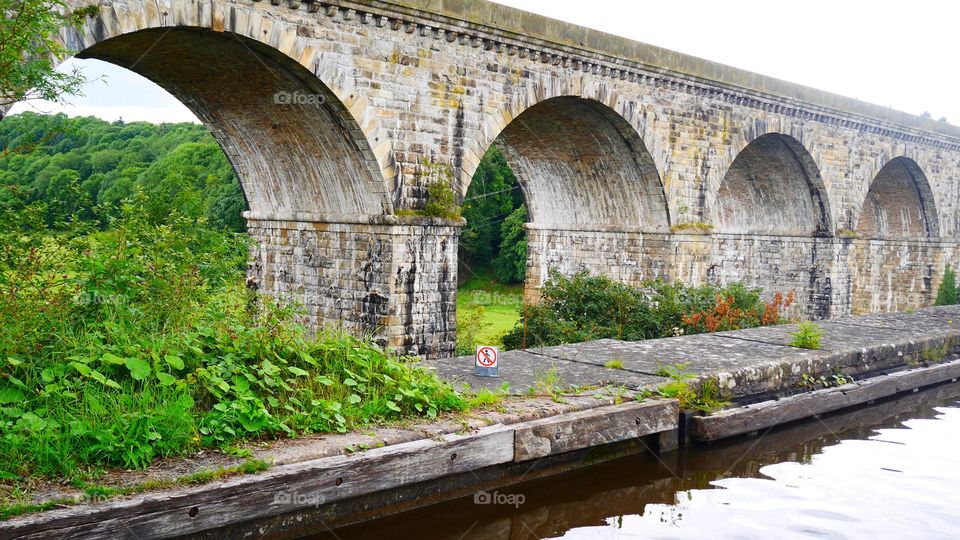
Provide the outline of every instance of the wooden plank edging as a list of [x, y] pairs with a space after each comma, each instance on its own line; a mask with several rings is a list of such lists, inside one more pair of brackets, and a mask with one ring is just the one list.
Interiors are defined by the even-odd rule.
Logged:
[[711, 415], [692, 417], [690, 427], [691, 438], [696, 441], [705, 442], [723, 439], [857, 405], [920, 387], [960, 378], [960, 359], [948, 363], [874, 377], [842, 386], [803, 393], [778, 400], [773, 400], [720, 411]]
[[634, 402], [618, 406], [603, 407], [555, 417], [550, 417], [522, 424], [515, 428], [514, 461], [518, 462], [644, 436], [676, 429], [679, 422], [679, 403], [675, 400], [664, 401]]

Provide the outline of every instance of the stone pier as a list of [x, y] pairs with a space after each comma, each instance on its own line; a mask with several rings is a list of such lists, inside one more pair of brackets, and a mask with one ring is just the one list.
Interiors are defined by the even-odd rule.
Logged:
[[432, 357], [452, 355], [455, 344], [456, 326], [457, 242], [462, 223], [458, 221], [414, 217], [345, 222], [297, 221], [259, 219], [248, 213], [248, 230], [253, 239], [248, 275], [251, 287], [303, 306], [307, 323], [319, 329], [342, 329], [374, 340], [383, 345], [414, 354]]

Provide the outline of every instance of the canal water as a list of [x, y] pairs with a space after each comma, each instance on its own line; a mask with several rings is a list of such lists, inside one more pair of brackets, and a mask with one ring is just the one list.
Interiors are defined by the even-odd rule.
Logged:
[[388, 539], [513, 540], [552, 538], [593, 540], [631, 538], [856, 538], [883, 539], [920, 538], [960, 539], [960, 386], [952, 384], [845, 413], [809, 421], [730, 442], [686, 449], [659, 457], [642, 454], [556, 476], [492, 491], [351, 527], [329, 531], [318, 523], [315, 538], [360, 539]]

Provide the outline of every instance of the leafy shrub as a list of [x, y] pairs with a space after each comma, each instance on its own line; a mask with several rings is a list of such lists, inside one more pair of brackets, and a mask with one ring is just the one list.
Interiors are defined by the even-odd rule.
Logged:
[[658, 280], [648, 281], [638, 288], [629, 286], [606, 277], [583, 271], [568, 277], [553, 270], [541, 290], [542, 300], [540, 305], [526, 307], [524, 317], [516, 327], [504, 336], [503, 345], [509, 349], [572, 343], [605, 338], [612, 338], [633, 341], [686, 334], [728, 330], [780, 323], [780, 309], [792, 303], [792, 293], [785, 299], [779, 294], [767, 305], [761, 299], [760, 292], [737, 283], [721, 288], [711, 285], [689, 286], [678, 283], [671, 284]]
[[820, 348], [820, 342], [822, 331], [821, 326], [809, 321], [799, 322], [798, 331], [791, 333], [792, 339], [790, 345], [794, 347], [816, 350]]
[[434, 217], [439, 217], [449, 219], [456, 219], [460, 218], [460, 210], [457, 204], [454, 192], [449, 182], [445, 180], [438, 180], [430, 183], [427, 189], [428, 193], [423, 215]]
[[46, 229], [46, 203], [18, 200], [0, 210], [0, 475], [72, 475], [82, 468], [105, 466], [144, 468], [156, 458], [183, 453], [195, 447], [228, 445], [236, 440], [335, 431], [407, 415], [437, 416], [438, 412], [463, 409], [465, 402], [448, 384], [371, 343], [339, 334], [312, 335], [296, 321], [297, 311], [244, 288], [246, 241], [242, 235], [210, 229], [202, 219], [171, 213], [161, 225], [151, 221], [146, 198], [140, 194], [126, 204], [109, 230], [91, 232], [78, 223], [56, 233]]
[[956, 274], [948, 263], [945, 268], [942, 280], [938, 288], [935, 305], [939, 306], [948, 305], [953, 305], [958, 303], [958, 294], [956, 280]]

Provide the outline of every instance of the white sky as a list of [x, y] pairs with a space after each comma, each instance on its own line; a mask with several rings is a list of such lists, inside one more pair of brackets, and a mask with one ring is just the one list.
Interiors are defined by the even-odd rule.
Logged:
[[[498, 0], [504, 4], [685, 53], [916, 114], [929, 111], [934, 119], [946, 116], [954, 126], [960, 123], [960, 3], [952, 0], [804, 0], [798, 3], [762, 0]], [[107, 120], [196, 121], [192, 114], [165, 91], [129, 71], [94, 60], [70, 60], [82, 66], [89, 80], [82, 97], [68, 98], [69, 105], [45, 103], [18, 104], [11, 113], [27, 110], [98, 116]]]

